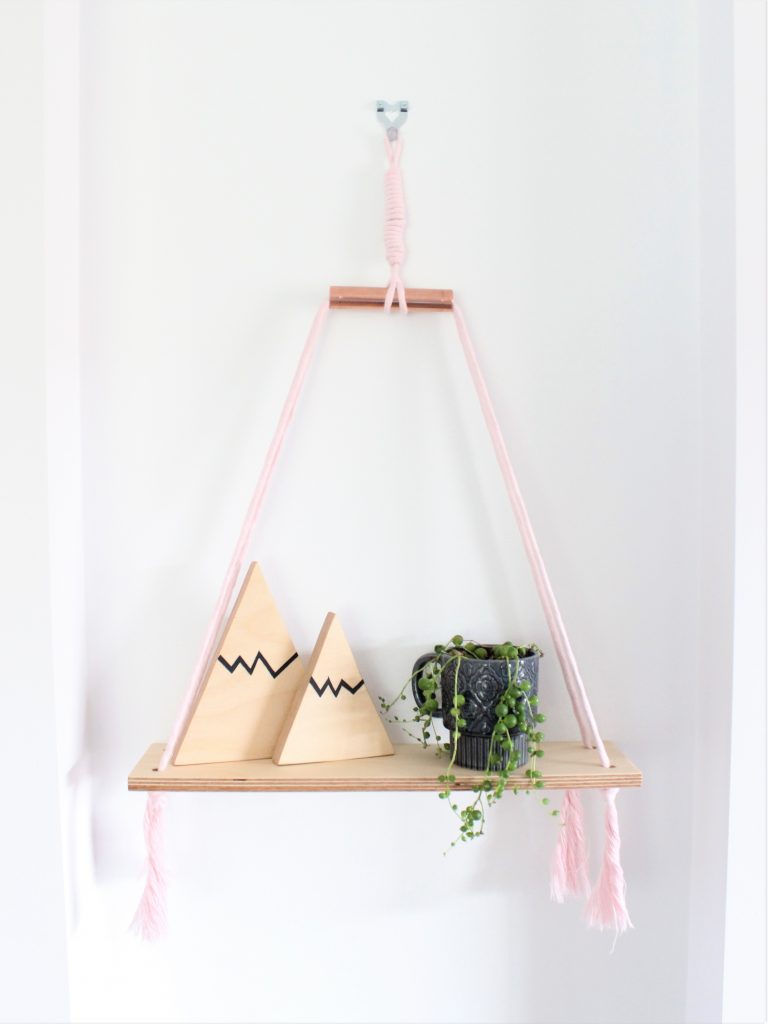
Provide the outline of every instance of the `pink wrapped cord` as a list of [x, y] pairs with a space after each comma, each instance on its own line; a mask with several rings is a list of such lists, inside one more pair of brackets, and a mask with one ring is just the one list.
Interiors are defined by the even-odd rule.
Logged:
[[[610, 761], [600, 734], [533, 530], [470, 335], [460, 309], [454, 303], [454, 317], [459, 336], [517, 521], [584, 745], [596, 747], [601, 764], [606, 768], [610, 767]], [[591, 926], [616, 929], [617, 934], [631, 927], [625, 899], [625, 881], [620, 859], [620, 835], [616, 802], [618, 788], [603, 789], [606, 804], [604, 853], [601, 873], [589, 899], [586, 918]], [[586, 857], [580, 801], [576, 793], [566, 791], [563, 805], [564, 821], [553, 860], [550, 881], [551, 896], [560, 902], [568, 894], [584, 894], [588, 889]]]
[[160, 770], [166, 769], [175, 756], [192, 712], [196, 704], [200, 686], [213, 653], [238, 578], [257, 518], [260, 512], [307, 374], [330, 305], [325, 300], [316, 314], [302, 353], [244, 521], [213, 613], [181, 707], [159, 765]]
[[398, 137], [395, 141], [385, 140], [389, 164], [385, 177], [385, 228], [384, 235], [386, 256], [391, 269], [391, 273], [384, 307], [386, 311], [390, 311], [396, 293], [401, 313], [407, 313], [407, 308], [404, 285], [400, 275], [400, 269], [406, 255], [404, 235], [406, 223], [405, 203], [403, 185], [400, 167], [400, 158], [402, 150], [402, 140]]
[[477, 356], [463, 316], [458, 306], [454, 304], [454, 318], [467, 363], [476, 389], [485, 420], [522, 538], [539, 596], [563, 674], [584, 745], [596, 747], [603, 767], [610, 767], [610, 760], [604, 747], [566, 631], [523, 499]]
[[[303, 350], [234, 550], [219, 597], [211, 618], [181, 706], [159, 764], [160, 771], [167, 768], [175, 756], [197, 702], [201, 685], [216, 645], [252, 535], [253, 530], [270, 483], [329, 309], [329, 302], [325, 300], [317, 311]], [[147, 858], [145, 887], [133, 921], [134, 929], [145, 939], [157, 938], [165, 929], [165, 881], [161, 841], [164, 801], [158, 793], [149, 793], [144, 822]]]

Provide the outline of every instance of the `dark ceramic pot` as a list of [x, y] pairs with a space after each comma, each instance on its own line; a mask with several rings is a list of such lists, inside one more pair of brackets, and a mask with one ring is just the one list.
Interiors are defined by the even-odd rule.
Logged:
[[[484, 771], [488, 765], [491, 737], [496, 718], [495, 709], [507, 686], [508, 676], [506, 660], [462, 658], [459, 663], [452, 663], [441, 673], [441, 706], [433, 712], [433, 718], [441, 718], [449, 732], [454, 726], [454, 720], [450, 712], [456, 690], [466, 698], [461, 713], [467, 724], [462, 731], [457, 746], [456, 764], [463, 767]], [[529, 696], [538, 694], [539, 653], [519, 659], [518, 682], [527, 681], [530, 685]], [[412, 686], [417, 706], [421, 707], [426, 699], [419, 686], [423, 666], [435, 657], [434, 653], [421, 655], [414, 664]], [[510, 733], [518, 758], [518, 768], [528, 761], [527, 734], [513, 728]], [[503, 768], [508, 766], [510, 751], [501, 751]], [[527, 725], [534, 724], [531, 718]]]

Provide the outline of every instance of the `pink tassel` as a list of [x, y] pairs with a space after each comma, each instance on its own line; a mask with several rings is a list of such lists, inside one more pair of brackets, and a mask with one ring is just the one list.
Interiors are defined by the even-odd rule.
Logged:
[[586, 910], [587, 923], [592, 927], [615, 930], [617, 935], [632, 927], [626, 904], [626, 884], [620, 860], [620, 836], [616, 800], [619, 791], [617, 787], [603, 790], [606, 799], [605, 822], [605, 842], [602, 866], [598, 880], [590, 896]]
[[143, 939], [149, 941], [155, 940], [164, 934], [166, 929], [166, 882], [163, 860], [163, 825], [166, 796], [152, 792], [148, 796], [144, 819], [144, 829], [147, 857], [146, 879], [143, 893], [131, 925], [132, 930]]
[[561, 828], [551, 865], [550, 888], [551, 899], [562, 904], [567, 896], [578, 897], [588, 895], [590, 886], [588, 877], [587, 848], [584, 826], [583, 805], [578, 791], [567, 790], [561, 808]]

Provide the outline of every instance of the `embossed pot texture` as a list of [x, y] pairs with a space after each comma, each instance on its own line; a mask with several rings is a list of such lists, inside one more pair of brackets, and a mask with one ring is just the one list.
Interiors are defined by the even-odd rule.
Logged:
[[[488, 765], [491, 735], [496, 718], [495, 709], [507, 685], [507, 660], [461, 658], [460, 664], [452, 663], [442, 672], [441, 687], [441, 706], [433, 714], [433, 718], [441, 718], [447, 729], [453, 729], [453, 718], [450, 713], [455, 690], [466, 698], [461, 712], [466, 723], [458, 742], [456, 764], [463, 767], [484, 771]], [[527, 681], [531, 684], [530, 695], [538, 694], [539, 653], [519, 659], [518, 682]], [[423, 705], [424, 697], [419, 687], [420, 669], [435, 656], [431, 653], [419, 657], [414, 665], [412, 687], [417, 706]], [[527, 735], [514, 728], [510, 734], [519, 757], [518, 767], [525, 764], [528, 759]], [[509, 752], [502, 751], [502, 762], [505, 767], [509, 760]]]

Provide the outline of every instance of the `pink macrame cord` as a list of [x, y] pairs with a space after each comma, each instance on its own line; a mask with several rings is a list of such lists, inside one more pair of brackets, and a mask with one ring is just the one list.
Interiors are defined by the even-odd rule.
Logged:
[[[596, 747], [603, 768], [611, 767], [562, 619], [519, 487], [476, 352], [460, 309], [454, 304], [454, 320], [523, 541], [584, 744]], [[620, 833], [616, 802], [618, 788], [603, 789], [605, 800], [605, 833], [603, 859], [600, 875], [588, 901], [587, 920], [591, 926], [615, 929], [617, 935], [632, 926], [626, 906], [626, 885], [620, 859]], [[567, 791], [563, 803], [565, 818], [552, 866], [550, 882], [552, 898], [560, 901], [567, 895], [583, 895], [588, 891], [586, 852], [580, 797], [576, 793]]]
[[239, 576], [256, 521], [259, 515], [291, 421], [329, 309], [329, 303], [324, 301], [316, 314], [302, 353], [244, 521], [213, 613], [181, 707], [159, 765], [160, 770], [166, 769], [175, 756], [199, 694], [199, 689], [210, 661]]
[[[159, 764], [159, 771], [167, 769], [175, 756], [197, 702], [205, 672], [213, 654], [252, 535], [268, 489], [327, 316], [329, 305], [327, 300], [322, 303], [315, 316], [300, 358], [231, 559], [218, 600], [212, 615], [181, 706]], [[133, 921], [134, 930], [145, 939], [155, 939], [164, 932], [166, 923], [166, 886], [161, 843], [163, 822], [164, 802], [157, 793], [149, 793], [145, 814], [146, 872], [144, 889]]]
[[610, 767], [610, 761], [599, 733], [595, 718], [563, 622], [523, 499], [477, 356], [463, 316], [455, 302], [453, 312], [457, 330], [507, 491], [518, 525], [539, 596], [558, 657], [584, 746], [596, 748], [603, 767]]
[[407, 308], [404, 285], [400, 275], [400, 269], [406, 254], [404, 237], [406, 224], [405, 199], [400, 164], [402, 141], [399, 135], [395, 142], [386, 137], [385, 142], [389, 163], [385, 176], [385, 226], [384, 235], [386, 256], [391, 269], [390, 279], [384, 303], [385, 311], [390, 311], [396, 293], [401, 313], [407, 313]]

